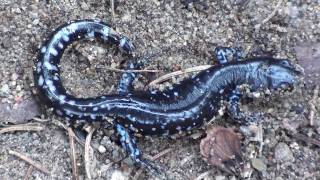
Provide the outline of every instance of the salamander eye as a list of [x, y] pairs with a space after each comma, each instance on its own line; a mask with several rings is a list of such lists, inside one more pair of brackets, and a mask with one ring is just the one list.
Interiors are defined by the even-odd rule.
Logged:
[[280, 65], [284, 66], [285, 67], [290, 67], [290, 64], [288, 60], [281, 60]]

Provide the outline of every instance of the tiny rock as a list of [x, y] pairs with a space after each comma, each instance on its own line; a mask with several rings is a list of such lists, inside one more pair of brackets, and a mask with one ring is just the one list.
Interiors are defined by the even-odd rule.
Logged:
[[220, 176], [215, 176], [215, 180], [224, 180], [228, 179], [224, 176], [218, 175]]
[[277, 162], [292, 162], [294, 161], [294, 157], [293, 154], [288, 145], [282, 142], [281, 142], [277, 144], [275, 148], [275, 158]]
[[111, 180], [128, 180], [129, 179], [128, 176], [127, 176], [123, 173], [120, 171], [114, 171], [112, 175]]
[[252, 160], [252, 165], [256, 170], [261, 171], [266, 171], [267, 167], [265, 163], [264, 163], [262, 159], [258, 158], [256, 158]]
[[105, 153], [106, 152], [106, 148], [104, 146], [100, 145], [98, 148], [98, 151], [101, 153]]
[[10, 93], [10, 89], [8, 85], [6, 84], [5, 84], [1, 87], [0, 92], [0, 98], [2, 96], [3, 97], [7, 97]]

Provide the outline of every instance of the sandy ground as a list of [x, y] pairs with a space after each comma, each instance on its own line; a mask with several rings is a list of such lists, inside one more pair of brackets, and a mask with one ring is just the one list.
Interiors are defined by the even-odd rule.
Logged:
[[[1, 103], [13, 106], [32, 97], [33, 78], [32, 69], [40, 45], [53, 29], [69, 20], [99, 18], [111, 24], [113, 28], [129, 37], [137, 47], [137, 54], [145, 54], [170, 49], [152, 60], [145, 68], [161, 70], [159, 74], [143, 74], [135, 84], [137, 88], [143, 87], [146, 82], [166, 73], [203, 64], [214, 64], [213, 51], [215, 46], [238, 46], [243, 48], [248, 57], [263, 55], [271, 55], [275, 57], [287, 58], [298, 61], [295, 47], [320, 42], [320, 2], [316, 0], [302, 1], [247, 0], [229, 1], [195, 1], [188, 4], [177, 1], [149, 1], [115, 0], [115, 14], [112, 19], [109, 1], [103, 0], [84, 1], [66, 0], [55, 1], [23, 0], [0, 0], [0, 97]], [[253, 112], [261, 111], [266, 114], [265, 122], [256, 127], [262, 135], [262, 139], [244, 138], [242, 144], [242, 152], [246, 167], [247, 175], [231, 174], [207, 164], [200, 155], [198, 132], [190, 136], [185, 136], [169, 139], [155, 137], [139, 138], [139, 145], [144, 153], [150, 157], [169, 149], [170, 151], [154, 161], [167, 168], [167, 179], [237, 179], [249, 177], [253, 179], [319, 179], [320, 163], [319, 148], [320, 126], [319, 97], [315, 97], [316, 112], [313, 126], [308, 125], [309, 103], [313, 95], [313, 89], [304, 87], [297, 87], [293, 93], [281, 93], [268, 98], [259, 98], [254, 103], [243, 107]], [[24, 154], [46, 167], [51, 172], [47, 175], [33, 168], [30, 179], [71, 179], [72, 174], [69, 143], [67, 131], [56, 123], [65, 121], [46, 110], [42, 114], [44, 130], [37, 132], [15, 132], [0, 134], [0, 179], [24, 179], [30, 166], [24, 161], [9, 154], [10, 149]], [[120, 62], [127, 59], [115, 51], [115, 49], [97, 42], [84, 41], [73, 44], [64, 54], [61, 67], [64, 84], [71, 93], [83, 97], [88, 97], [113, 92], [120, 73], [107, 71], [104, 67], [120, 68]], [[92, 145], [95, 151], [93, 179], [153, 179], [145, 172], [137, 176], [138, 170], [126, 156], [123, 150], [113, 143], [108, 136], [102, 136], [113, 132], [99, 130], [93, 135]], [[80, 179], [86, 179], [83, 156], [83, 146], [76, 144], [77, 158]], [[227, 118], [223, 117], [212, 123], [239, 129], [239, 126], [225, 122]], [[6, 119], [0, 119], [1, 126], [7, 127]], [[300, 139], [293, 134], [305, 135]]]

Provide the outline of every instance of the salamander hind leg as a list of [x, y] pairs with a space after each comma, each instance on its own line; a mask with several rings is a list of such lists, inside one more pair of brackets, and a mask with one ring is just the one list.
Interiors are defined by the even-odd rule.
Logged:
[[218, 46], [220, 47], [216, 47], [214, 53], [219, 64], [224, 64], [228, 62], [235, 61], [240, 61], [244, 58], [244, 54], [242, 49], [240, 48], [236, 48], [224, 47]]
[[[118, 93], [123, 96], [128, 95], [132, 92], [134, 88], [133, 87], [133, 81], [135, 80], [136, 74], [137, 73], [129, 72], [124, 72], [121, 76], [119, 83], [118, 89]], [[137, 65], [134, 63], [129, 63], [127, 70], [130, 70], [137, 69]]]
[[235, 90], [230, 94], [229, 99], [229, 101], [227, 109], [229, 116], [236, 122], [240, 124], [244, 124], [248, 125], [255, 122], [260, 121], [263, 117], [264, 116], [260, 113], [248, 114], [241, 111], [239, 106], [241, 95], [241, 94], [239, 91]]
[[119, 83], [118, 89], [118, 93], [123, 96], [125, 96], [129, 95], [133, 92], [134, 88], [133, 86], [133, 82], [137, 76], [137, 73], [135, 72], [130, 72], [130, 70], [138, 70], [142, 68], [151, 58], [152, 57], [148, 55], [132, 59], [132, 62], [129, 62], [126, 68], [127, 72], [124, 72], [121, 76]]
[[133, 161], [141, 166], [146, 168], [154, 175], [159, 176], [161, 173], [160, 169], [154, 165], [154, 164], [149, 161], [145, 159], [143, 159], [141, 151], [138, 149], [134, 136], [123, 126], [119, 124], [116, 124], [115, 127], [118, 135], [120, 139], [120, 142], [122, 146], [126, 151]]
[[[136, 76], [136, 74], [132, 72], [124, 72], [121, 76], [118, 88], [118, 93], [121, 95], [127, 95], [132, 91], [133, 87], [133, 82]], [[132, 53], [134, 52], [135, 48], [133, 44], [127, 37], [123, 36], [121, 36], [119, 42], [120, 49], [127, 53], [130, 57], [132, 60]], [[139, 64], [130, 62], [127, 67], [126, 70], [132, 70], [138, 68], [138, 65]]]

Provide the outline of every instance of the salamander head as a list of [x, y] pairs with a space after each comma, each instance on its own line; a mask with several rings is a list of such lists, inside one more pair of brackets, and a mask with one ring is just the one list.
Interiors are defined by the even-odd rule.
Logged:
[[286, 88], [291, 88], [296, 84], [299, 82], [300, 76], [304, 74], [303, 69], [299, 66], [291, 63], [289, 60], [285, 59], [280, 59], [266, 58], [257, 63], [257, 66], [255, 70], [256, 74], [256, 81], [253, 85], [257, 87], [267, 88], [271, 90], [273, 90], [285, 87]]

